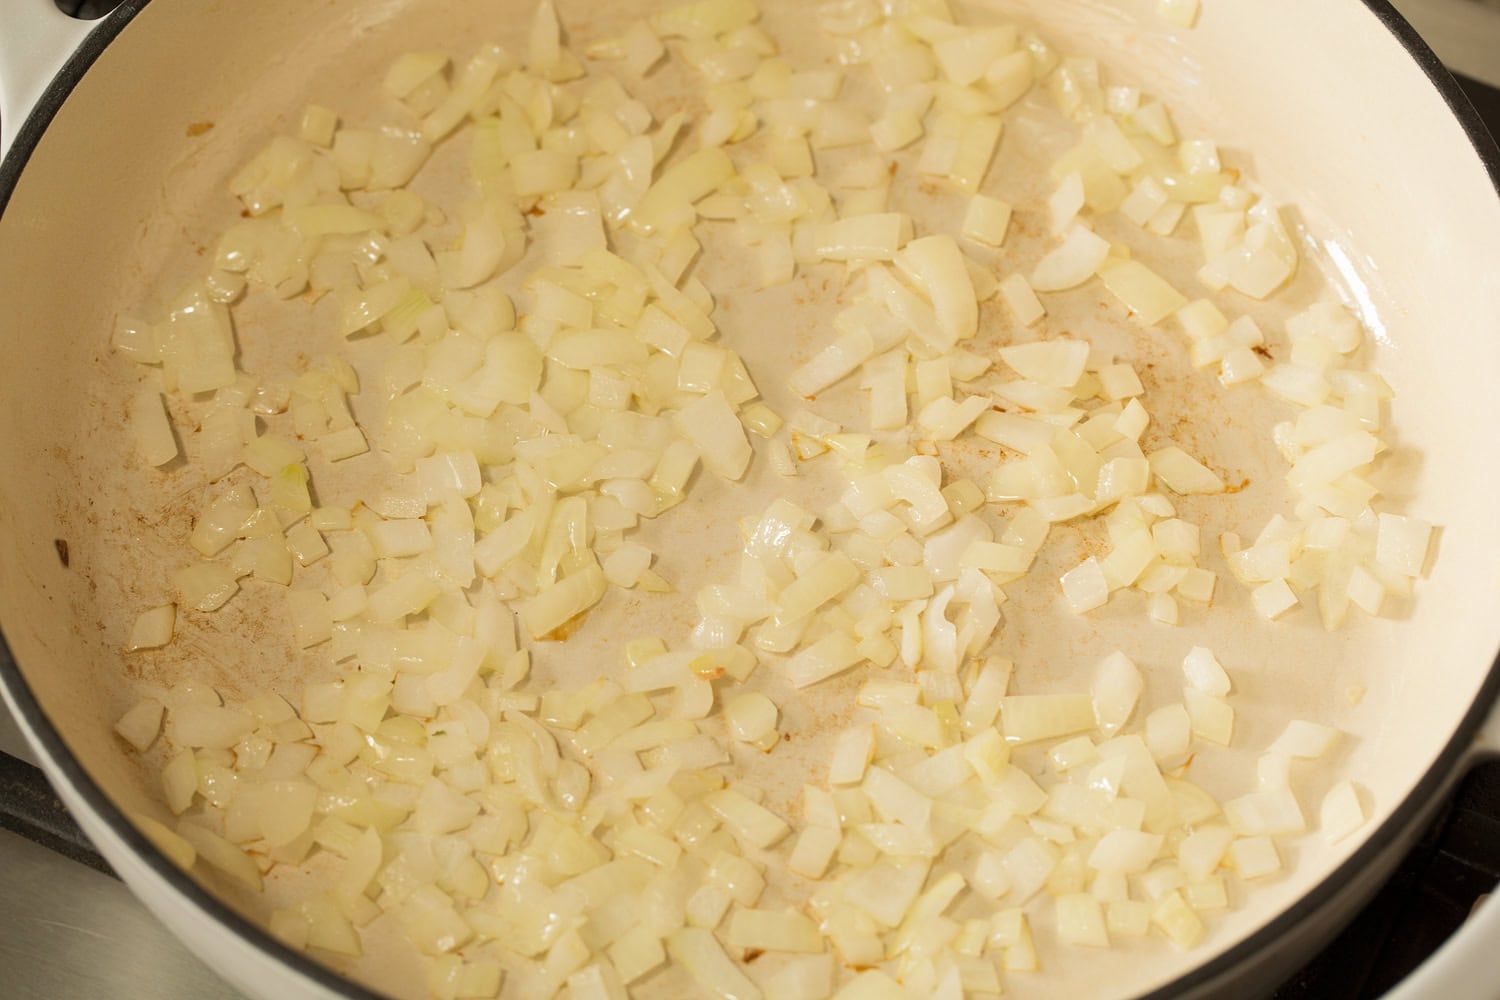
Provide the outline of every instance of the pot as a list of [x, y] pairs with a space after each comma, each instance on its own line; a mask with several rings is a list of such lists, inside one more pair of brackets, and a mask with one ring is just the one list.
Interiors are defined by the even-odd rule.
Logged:
[[[0, 50], [0, 346], [0, 407], [0, 622], [10, 654], [0, 666], [4, 693], [59, 793], [108, 861], [158, 916], [233, 984], [257, 997], [368, 995], [356, 980], [397, 994], [422, 988], [398, 946], [336, 972], [280, 945], [244, 914], [264, 915], [262, 904], [171, 865], [126, 817], [163, 814], [152, 776], [110, 732], [141, 679], [165, 682], [205, 668], [215, 683], [282, 684], [302, 665], [233, 637], [258, 636], [253, 602], [204, 627], [192, 653], [153, 660], [121, 656], [125, 628], [164, 575], [190, 511], [179, 503], [185, 480], [128, 476], [121, 414], [139, 376], [107, 349], [115, 315], [157, 305], [194, 269], [196, 244], [227, 224], [236, 208], [221, 191], [233, 169], [312, 98], [358, 113], [372, 104], [360, 88], [397, 52], [511, 33], [495, 6], [438, 0], [324, 5], [188, 0], [129, 0], [95, 26], [66, 20], [42, 0], [13, 4]], [[1489, 718], [1500, 684], [1494, 554], [1500, 550], [1497, 490], [1500, 352], [1500, 155], [1434, 56], [1385, 2], [1268, 0], [1254, 4], [1209, 4], [1195, 31], [1167, 32], [1147, 0], [1067, 0], [1027, 11], [1049, 34], [1143, 82], [1227, 147], [1250, 151], [1259, 181], [1298, 211], [1312, 257], [1347, 287], [1373, 336], [1374, 364], [1398, 392], [1391, 420], [1402, 436], [1382, 484], [1393, 505], [1443, 526], [1430, 575], [1397, 620], [1371, 620], [1329, 636], [1311, 621], [1231, 627], [1214, 635], [1239, 687], [1242, 740], [1262, 748], [1292, 716], [1334, 722], [1353, 736], [1335, 764], [1307, 780], [1316, 795], [1346, 773], [1365, 788], [1371, 822], [1340, 845], [1300, 840], [1284, 877], [1250, 895], [1191, 956], [1106, 953], [1009, 992], [1051, 987], [1073, 995], [1144, 993], [1201, 998], [1266, 992], [1328, 939], [1393, 869], [1475, 756], [1500, 748], [1500, 719]], [[1488, 996], [1488, 950], [1500, 941], [1500, 901], [1493, 900], [1402, 990], [1407, 995]], [[1041, 654], [1099, 647], [1088, 623], [1025, 636]], [[1187, 647], [1191, 628], [1172, 638], [1119, 625], [1165, 663]], [[775, 371], [791, 351], [765, 337], [742, 348], [753, 370]], [[613, 8], [569, 17], [569, 29], [587, 35], [625, 15]], [[714, 496], [681, 524], [723, 536]], [[1199, 444], [1227, 453], [1239, 440], [1232, 418]], [[797, 5], [765, 3], [768, 18], [794, 24]], [[801, 350], [817, 338], [813, 325], [790, 333]], [[611, 620], [601, 618], [587, 642], [605, 642]], [[788, 402], [785, 389], [765, 388], [773, 403]]]

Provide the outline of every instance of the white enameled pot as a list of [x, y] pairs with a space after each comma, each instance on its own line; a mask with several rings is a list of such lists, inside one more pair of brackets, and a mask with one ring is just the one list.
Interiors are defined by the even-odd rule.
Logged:
[[[1500, 748], [1500, 721], [1485, 721], [1500, 685], [1495, 663], [1500, 643], [1500, 440], [1500, 154], [1433, 55], [1382, 0], [1207, 0], [1198, 28], [1175, 32], [1154, 16], [1152, 0], [1025, 2], [990, 5], [1024, 14], [1069, 48], [1099, 54], [1235, 149], [1251, 151], [1256, 177], [1295, 209], [1320, 264], [1339, 276], [1374, 334], [1374, 364], [1396, 388], [1400, 477], [1385, 485], [1402, 506], [1443, 527], [1431, 574], [1402, 616], [1328, 638], [1310, 622], [1273, 632], [1245, 629], [1225, 637], [1248, 664], [1240, 682], [1252, 735], [1291, 715], [1336, 719], [1355, 739], [1338, 763], [1367, 789], [1372, 822], [1344, 844], [1299, 847], [1289, 873], [1222, 921], [1206, 945], [1188, 956], [1112, 954], [1058, 973], [1068, 995], [1244, 996], [1269, 989], [1331, 936], [1392, 870], [1474, 756]], [[389, 0], [311, 4], [288, 0], [129, 0], [97, 24], [66, 19], [45, 0], [6, 0], [0, 23], [0, 477], [0, 622], [11, 657], [0, 657], [0, 685], [54, 786], [102, 853], [149, 907], [215, 969], [252, 996], [367, 996], [354, 980], [282, 947], [246, 916], [257, 904], [175, 870], [128, 821], [126, 812], [160, 812], [149, 774], [126, 755], [110, 726], [132, 697], [121, 641], [138, 576], [148, 578], [162, 551], [141, 512], [164, 506], [165, 497], [119, 475], [126, 445], [119, 419], [133, 377], [106, 347], [115, 312], [140, 308], [192, 266], [191, 243], [225, 224], [227, 174], [313, 94], [331, 103], [399, 51], [431, 44], [456, 50], [523, 20], [495, 0]], [[1500, 900], [1491, 900], [1396, 996], [1493, 997], [1492, 953], [1500, 943]], [[414, 981], [375, 955], [340, 971], [400, 992]], [[577, 3], [571, 26], [625, 16]], [[764, 0], [768, 19], [796, 19], [797, 4]], [[254, 658], [217, 668], [277, 672]], [[775, 343], [746, 359], [775, 365]], [[58, 561], [56, 538], [68, 540], [70, 565]], [[1366, 694], [1352, 707], [1346, 693], [1356, 680]], [[1072, 633], [1052, 643], [1088, 643]]]

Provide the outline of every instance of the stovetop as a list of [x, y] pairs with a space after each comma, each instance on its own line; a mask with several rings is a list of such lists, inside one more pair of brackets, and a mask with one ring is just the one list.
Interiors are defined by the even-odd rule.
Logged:
[[1500, 87], [1500, 22], [1500, 0], [1391, 0], [1392, 4], [1409, 20], [1452, 70], [1494, 87]]
[[4, 706], [0, 703], [0, 900], [0, 996], [16, 1000], [244, 1000], [153, 918], [92, 849], [31, 762], [34, 758]]
[[[0, 976], [0, 995], [21, 1000], [242, 1000], [239, 993], [222, 982], [155, 920], [108, 869], [49, 790], [13, 722], [0, 705], [0, 900]], [[1363, 1000], [1380, 996], [1435, 951], [1500, 879], [1500, 762], [1480, 766], [1467, 776], [1447, 808], [1387, 884], [1341, 936], [1304, 968], [1291, 973], [1273, 1000]], [[1393, 0], [1452, 68], [1464, 74], [1459, 80], [1495, 135], [1500, 136], [1500, 0]], [[58, 0], [64, 8], [91, 0]]]

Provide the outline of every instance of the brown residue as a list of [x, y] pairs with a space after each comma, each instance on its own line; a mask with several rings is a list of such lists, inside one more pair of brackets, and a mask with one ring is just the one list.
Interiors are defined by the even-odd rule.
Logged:
[[1089, 534], [1076, 534], [1076, 541], [1082, 552], [1097, 559], [1103, 559], [1111, 551], [1112, 546], [1108, 538]]
[[565, 641], [582, 627], [592, 609], [586, 609], [568, 620], [543, 636], [538, 637], [539, 641]]
[[540, 217], [545, 216], [546, 212], [539, 204], [536, 204], [526, 213], [533, 217]]
[[755, 961], [765, 953], [764, 949], [756, 948], [750, 948], [745, 951], [742, 962], [747, 964]]
[[1224, 494], [1236, 494], [1247, 488], [1252, 481], [1248, 478], [1244, 478], [1237, 484], [1225, 485]]
[[1273, 356], [1270, 351], [1265, 345], [1259, 344], [1252, 346], [1252, 351], [1258, 355], [1268, 360], [1274, 360]]
[[68, 568], [70, 564], [69, 546], [67, 540], [60, 538], [56, 538], [53, 543], [60, 563], [63, 568]]
[[186, 136], [190, 138], [202, 135], [209, 131], [215, 127], [215, 123], [211, 121], [193, 122], [187, 126], [185, 132]]

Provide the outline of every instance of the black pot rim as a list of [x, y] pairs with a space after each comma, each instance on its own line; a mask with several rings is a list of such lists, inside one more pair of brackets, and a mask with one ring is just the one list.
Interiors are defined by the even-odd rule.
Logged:
[[[74, 756], [26, 683], [6, 640], [0, 634], [0, 681], [55, 770], [90, 811], [158, 877], [195, 909], [238, 936], [270, 960], [279, 961], [323, 989], [351, 1000], [380, 1000], [376, 994], [284, 944], [227, 905], [166, 858], [126, 817]], [[1290, 933], [1337, 898], [1356, 879], [1386, 853], [1402, 846], [1410, 828], [1454, 781], [1500, 692], [1500, 659], [1497, 655], [1474, 701], [1431, 766], [1387, 820], [1352, 855], [1294, 903], [1248, 937], [1163, 986], [1144, 995], [1144, 1000], [1159, 1000], [1210, 987], [1239, 968], [1253, 963], [1258, 952]], [[70, 93], [108, 45], [150, 0], [125, 0], [90, 33], [54, 79], [24, 123], [0, 168], [0, 214], [4, 211], [31, 154]], [[1360, 0], [1402, 45], [1427, 76], [1465, 132], [1500, 196], [1500, 148], [1454, 79], [1411, 25], [1385, 0]]]

